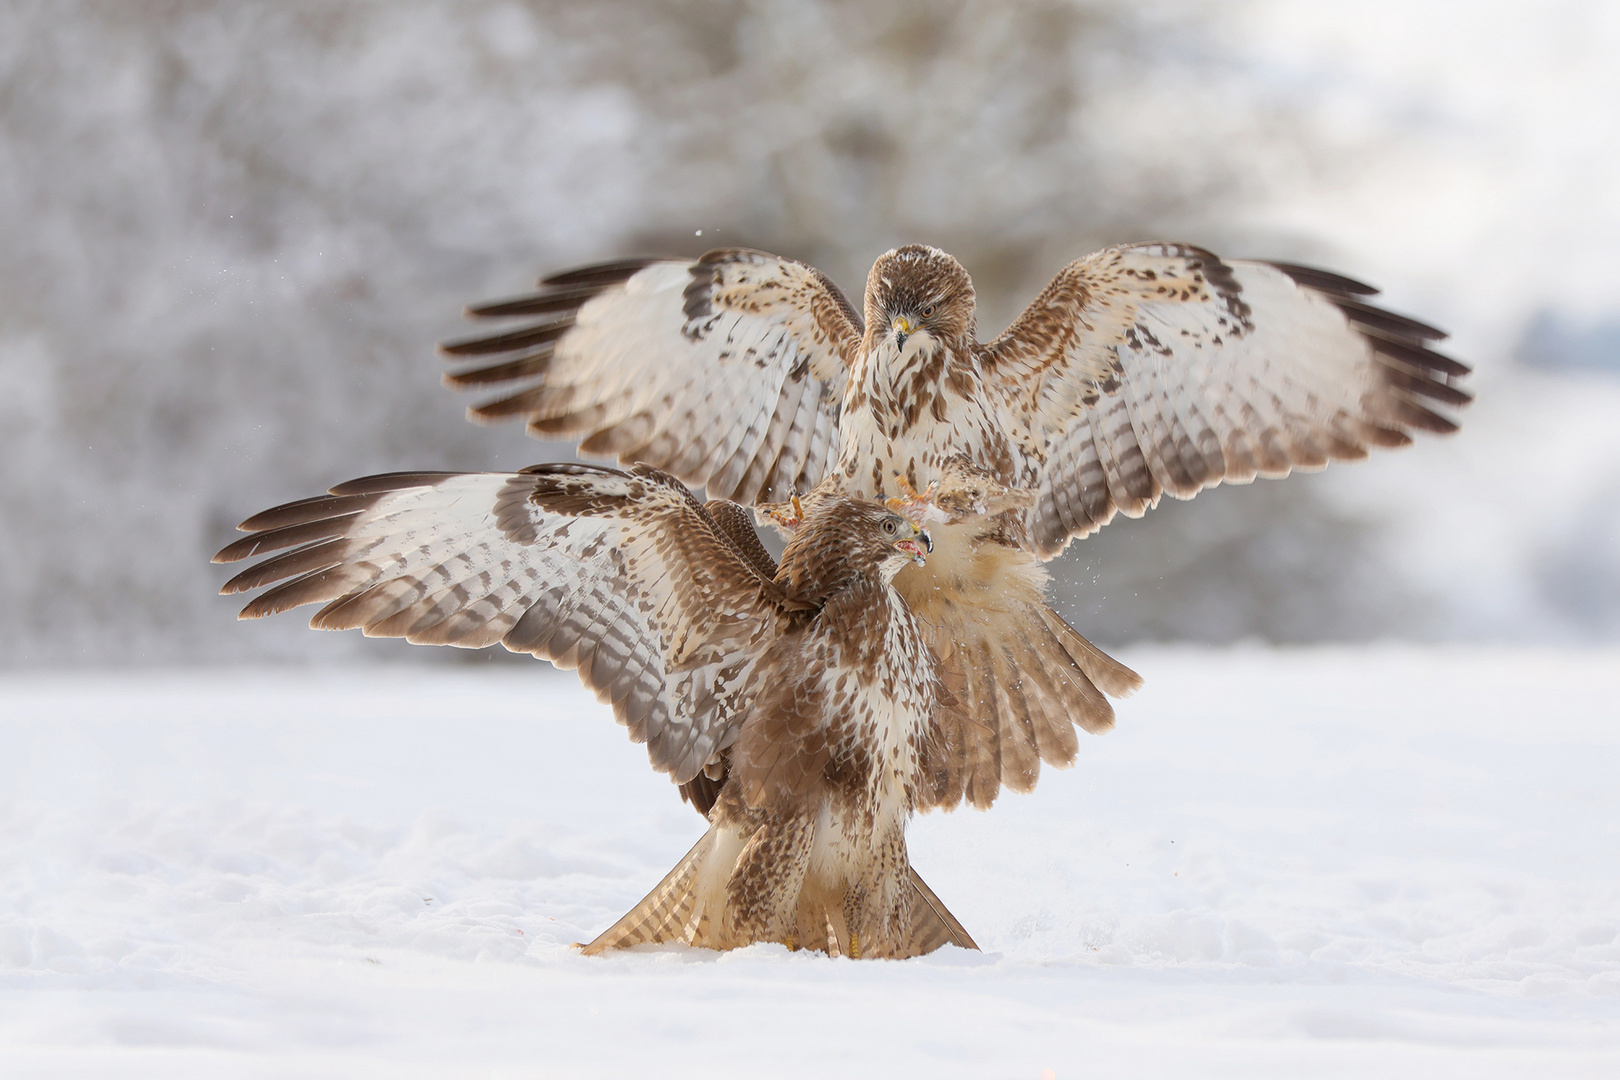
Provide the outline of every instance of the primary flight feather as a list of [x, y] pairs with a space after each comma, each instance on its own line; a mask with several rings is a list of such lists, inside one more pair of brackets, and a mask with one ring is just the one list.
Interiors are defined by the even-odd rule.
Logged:
[[1045, 561], [1121, 514], [1138, 517], [1167, 493], [1182, 499], [1221, 482], [1241, 483], [1364, 456], [1371, 447], [1404, 445], [1415, 430], [1450, 432], [1456, 425], [1440, 409], [1470, 400], [1456, 383], [1469, 369], [1429, 348], [1441, 332], [1366, 303], [1375, 290], [1335, 274], [1292, 265], [1226, 260], [1187, 244], [1140, 244], [1108, 248], [1067, 265], [1007, 330], [988, 343], [978, 341], [974, 287], [961, 263], [938, 249], [914, 245], [887, 252], [872, 267], [860, 313], [827, 277], [803, 263], [752, 250], [718, 250], [694, 260], [631, 260], [554, 275], [532, 295], [473, 307], [475, 317], [526, 319], [513, 329], [444, 344], [451, 358], [474, 361], [445, 376], [456, 387], [497, 387], [500, 395], [472, 410], [477, 418], [522, 417], [536, 436], [578, 438], [581, 451], [657, 466], [717, 497], [764, 507], [771, 519], [791, 532], [798, 512], [786, 501], [800, 493], [806, 508], [834, 495], [905, 496], [926, 488], [946, 519], [932, 528], [936, 549], [925, 566], [904, 568], [894, 585], [922, 622], [949, 690], [961, 699], [962, 795], [987, 805], [1002, 785], [1028, 790], [1044, 763], [1068, 765], [1078, 749], [1073, 726], [1101, 732], [1114, 723], [1107, 695], [1128, 694], [1141, 680], [1077, 634], [1044, 602]]
[[927, 532], [883, 503], [847, 496], [828, 497], [809, 510], [777, 567], [735, 505], [699, 502], [673, 477], [642, 465], [629, 472], [561, 463], [504, 474], [403, 473], [364, 478], [254, 516], [240, 527], [249, 534], [215, 556], [221, 563], [268, 555], [223, 586], [226, 594], [269, 587], [242, 610], [246, 619], [320, 602], [311, 626], [466, 647], [499, 643], [576, 670], [710, 822], [709, 831], [651, 894], [586, 948], [589, 953], [647, 942], [674, 942], [725, 949], [765, 940], [852, 956], [905, 957], [972, 940], [909, 866], [905, 825], [914, 809], [959, 803], [964, 762], [952, 724], [940, 724], [952, 704], [919, 624], [889, 583], [902, 566], [922, 563], [933, 544]]

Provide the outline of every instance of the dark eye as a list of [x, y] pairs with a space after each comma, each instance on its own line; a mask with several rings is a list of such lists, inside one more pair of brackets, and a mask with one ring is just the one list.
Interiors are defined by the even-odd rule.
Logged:
[[884, 521], [883, 530], [886, 535], [891, 536], [896, 535], [898, 527], [898, 523], [895, 519], [891, 518]]
[[931, 318], [935, 312], [935, 304], [928, 304], [922, 308], [920, 314], [925, 318]]

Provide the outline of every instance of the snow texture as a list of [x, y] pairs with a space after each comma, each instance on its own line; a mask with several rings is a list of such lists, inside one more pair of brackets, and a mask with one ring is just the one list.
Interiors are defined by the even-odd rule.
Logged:
[[1075, 769], [1048, 773], [1031, 796], [1005, 795], [991, 811], [924, 816], [911, 829], [913, 862], [984, 947], [901, 962], [849, 962], [762, 945], [725, 955], [676, 948], [588, 959], [568, 947], [600, 931], [646, 892], [701, 832], [700, 821], [586, 692], [540, 665], [437, 672], [245, 670], [194, 674], [10, 675], [0, 694], [0, 1074], [6, 1077], [933, 1076], [947, 1077], [1226, 1076], [1598, 1077], [1620, 1075], [1620, 804], [1615, 709], [1620, 653], [1411, 648], [1280, 651], [1141, 650], [1125, 657], [1148, 678], [1110, 736], [1085, 739]]

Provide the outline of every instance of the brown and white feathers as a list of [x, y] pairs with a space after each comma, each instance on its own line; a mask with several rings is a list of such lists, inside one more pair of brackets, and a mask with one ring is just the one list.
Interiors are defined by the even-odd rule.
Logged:
[[1114, 717], [1104, 694], [1126, 694], [1141, 681], [1071, 630], [1044, 602], [1044, 561], [1121, 514], [1140, 516], [1166, 493], [1185, 499], [1214, 484], [1279, 476], [1408, 442], [1413, 430], [1452, 431], [1443, 409], [1469, 401], [1456, 383], [1469, 369], [1429, 348], [1441, 332], [1366, 303], [1375, 290], [1335, 274], [1284, 264], [1226, 260], [1187, 244], [1114, 246], [1067, 265], [1005, 333], [980, 344], [972, 281], [955, 258], [916, 244], [882, 255], [869, 276], [861, 316], [826, 277], [798, 262], [754, 251], [716, 250], [696, 260], [636, 260], [547, 278], [533, 296], [473, 308], [476, 317], [539, 316], [533, 324], [443, 347], [455, 359], [482, 358], [446, 376], [453, 385], [499, 387], [502, 395], [472, 411], [480, 419], [522, 415], [536, 434], [577, 437], [582, 450], [657, 465], [721, 497], [760, 505], [845, 492], [879, 498], [938, 483], [937, 503], [950, 513], [926, 567], [903, 570], [894, 584], [918, 614], [971, 723], [962, 732], [968, 799], [985, 806], [1001, 785], [1027, 790], [1043, 762], [1066, 765], [1076, 753], [1073, 726], [1106, 731]]
[[1413, 430], [1451, 432], [1456, 424], [1437, 409], [1470, 400], [1455, 384], [1469, 369], [1429, 348], [1444, 333], [1365, 302], [1377, 290], [1334, 273], [1286, 264], [1224, 260], [1188, 244], [1114, 246], [1068, 264], [1007, 330], [986, 345], [977, 342], [972, 283], [957, 260], [916, 244], [883, 255], [868, 278], [864, 319], [828, 278], [802, 263], [760, 252], [724, 248], [689, 260], [633, 260], [556, 275], [532, 296], [471, 307], [477, 318], [541, 316], [533, 326], [444, 344], [454, 360], [502, 356], [446, 374], [454, 387], [500, 386], [501, 396], [471, 411], [480, 420], [521, 415], [537, 435], [578, 437], [583, 451], [650, 463], [722, 497], [747, 504], [778, 501], [813, 488], [827, 474], [860, 402], [849, 402], [851, 370], [902, 317], [949, 346], [936, 378], [889, 387], [911, 427], [938, 402], [941, 378], [978, 397], [1012, 444], [1005, 449], [966, 441], [952, 450], [1008, 484], [1042, 492], [1024, 516], [1029, 535], [1045, 557], [1107, 523], [1116, 512], [1139, 515], [1166, 493], [1185, 499], [1205, 487], [1365, 456], [1371, 446], [1404, 445]]
[[[500, 643], [574, 669], [647, 749], [653, 765], [710, 805], [711, 833], [677, 873], [595, 945], [599, 948], [666, 940], [724, 948], [769, 939], [866, 955], [910, 955], [949, 941], [972, 944], [910, 870], [904, 850], [904, 821], [917, 806], [942, 805], [952, 791], [947, 736], [935, 723], [944, 693], [922, 630], [889, 583], [900, 567], [923, 559], [930, 540], [916, 525], [882, 504], [851, 497], [827, 499], [808, 515], [777, 569], [734, 508], [709, 510], [669, 475], [641, 466], [630, 472], [559, 463], [506, 474], [403, 473], [364, 478], [255, 516], [241, 525], [250, 534], [215, 556], [220, 563], [269, 554], [224, 585], [227, 594], [270, 586], [241, 612], [245, 619], [321, 602], [311, 626], [471, 647]], [[665, 925], [682, 903], [687, 916]]]
[[1065, 267], [1035, 302], [980, 354], [989, 378], [1004, 393], [1003, 415], [1037, 447], [1023, 474], [1039, 495], [1025, 517], [1031, 544], [1042, 555], [1056, 554], [1073, 538], [1092, 534], [1119, 513], [1138, 518], [1165, 493], [1184, 499], [1221, 482], [1240, 483], [1365, 457], [1370, 448], [1407, 445], [1414, 430], [1448, 434], [1457, 427], [1439, 408], [1465, 405], [1471, 398], [1455, 384], [1470, 369], [1428, 347], [1444, 333], [1365, 303], [1377, 290], [1341, 276], [1305, 267], [1242, 261], [1227, 263], [1204, 251], [1178, 244], [1110, 248]]
[[860, 337], [860, 319], [831, 281], [805, 265], [755, 252], [734, 251], [692, 262], [633, 260], [580, 270], [547, 279], [540, 294], [469, 308], [477, 317], [540, 316], [540, 322], [503, 333], [447, 343], [441, 349], [456, 358], [500, 358], [446, 374], [447, 383], [459, 387], [503, 386], [504, 395], [472, 410], [479, 420], [521, 416], [536, 436], [583, 435], [584, 450], [651, 465], [705, 487], [710, 496], [748, 504], [781, 500], [815, 486], [836, 457], [844, 375]]
[[576, 669], [648, 751], [654, 766], [680, 782], [691, 779], [733, 736], [740, 717], [736, 692], [790, 602], [756, 574], [683, 486], [649, 469], [626, 474], [584, 466], [550, 465], [510, 474], [399, 473], [364, 478], [334, 487], [329, 494], [264, 511], [240, 526], [251, 534], [221, 551], [214, 559], [223, 563], [290, 548], [245, 570], [223, 586], [227, 594], [273, 585], [243, 609], [243, 618], [264, 616], [309, 603], [324, 603], [310, 626], [475, 648], [498, 643]]

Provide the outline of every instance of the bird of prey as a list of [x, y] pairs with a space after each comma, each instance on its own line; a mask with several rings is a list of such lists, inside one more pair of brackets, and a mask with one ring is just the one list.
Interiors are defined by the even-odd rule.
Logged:
[[1365, 302], [1376, 290], [1336, 274], [1294, 265], [1228, 260], [1187, 244], [1113, 246], [1067, 265], [1004, 333], [985, 344], [978, 341], [973, 282], [956, 258], [916, 244], [887, 252], [871, 267], [861, 314], [821, 272], [793, 260], [751, 250], [715, 250], [695, 260], [629, 260], [547, 277], [534, 294], [469, 308], [473, 317], [522, 319], [502, 330], [442, 345], [449, 357], [474, 361], [445, 375], [454, 387], [499, 387], [499, 396], [470, 410], [476, 418], [522, 417], [537, 436], [578, 438], [580, 451], [657, 466], [719, 498], [768, 507], [773, 522], [792, 528], [791, 496], [894, 498], [928, 487], [947, 519], [932, 529], [937, 548], [925, 566], [904, 568], [894, 584], [924, 625], [949, 689], [960, 700], [965, 796], [982, 807], [1005, 785], [1027, 791], [1044, 762], [1069, 765], [1078, 749], [1073, 725], [1100, 732], [1114, 723], [1108, 700], [1135, 689], [1140, 678], [1089, 644], [1044, 603], [1045, 561], [1121, 514], [1137, 518], [1167, 493], [1182, 499], [1221, 482], [1244, 483], [1408, 443], [1412, 431], [1450, 432], [1456, 425], [1436, 408], [1470, 400], [1456, 383], [1469, 369], [1429, 348], [1443, 333]]
[[244, 619], [323, 602], [310, 625], [468, 648], [498, 643], [575, 670], [711, 822], [708, 831], [648, 897], [586, 948], [587, 953], [654, 941], [725, 949], [766, 940], [851, 956], [906, 958], [949, 943], [977, 947], [909, 865], [905, 825], [914, 809], [955, 805], [964, 759], [939, 717], [952, 707], [921, 626], [890, 584], [901, 567], [924, 562], [933, 541], [912, 519], [879, 502], [835, 494], [808, 508], [777, 568], [758, 540], [746, 511], [730, 503], [702, 504], [673, 477], [643, 465], [626, 471], [557, 463], [512, 473], [400, 473], [364, 478], [254, 516], [240, 526], [249, 535], [219, 552], [217, 563], [273, 553], [224, 585], [227, 594], [273, 585], [242, 610]]

